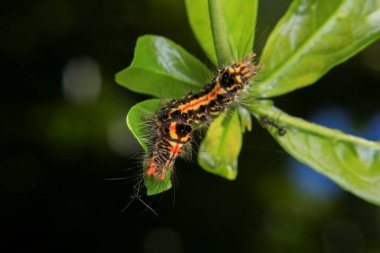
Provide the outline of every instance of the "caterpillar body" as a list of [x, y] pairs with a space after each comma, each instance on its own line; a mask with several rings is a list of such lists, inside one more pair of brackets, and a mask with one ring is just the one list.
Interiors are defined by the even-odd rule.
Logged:
[[238, 61], [219, 70], [217, 76], [198, 93], [190, 93], [180, 99], [171, 101], [161, 108], [159, 112], [154, 115], [155, 129], [155, 134], [151, 151], [147, 154], [145, 176], [151, 176], [160, 181], [166, 178], [167, 172], [172, 170], [176, 159], [181, 155], [184, 145], [190, 144], [192, 132], [199, 126], [210, 123], [214, 117], [226, 110], [239, 96], [247, 87], [252, 79], [261, 67], [261, 65], [255, 65], [253, 60], [256, 55], [251, 52], [244, 60]]

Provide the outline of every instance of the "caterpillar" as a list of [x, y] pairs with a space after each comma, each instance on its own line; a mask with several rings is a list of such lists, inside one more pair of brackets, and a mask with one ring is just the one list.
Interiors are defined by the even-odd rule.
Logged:
[[197, 93], [190, 93], [180, 99], [174, 100], [163, 106], [159, 112], [154, 115], [155, 131], [152, 148], [150, 152], [146, 155], [145, 172], [146, 177], [153, 176], [156, 180], [160, 181], [164, 180], [169, 171], [173, 170], [174, 163], [181, 154], [184, 146], [190, 143], [192, 131], [200, 126], [210, 124], [213, 118], [226, 110], [239, 96], [247, 87], [252, 79], [257, 73], [262, 65], [255, 65], [253, 61], [256, 54], [250, 53], [246, 58], [218, 70], [218, 73], [210, 83], [205, 85], [201, 91]]

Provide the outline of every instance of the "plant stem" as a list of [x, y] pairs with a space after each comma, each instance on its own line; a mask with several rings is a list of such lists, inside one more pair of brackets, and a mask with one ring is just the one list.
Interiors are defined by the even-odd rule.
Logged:
[[218, 63], [221, 66], [232, 62], [233, 58], [228, 38], [227, 33], [221, 2], [221, 0], [208, 0], [209, 10], [210, 19], [213, 37]]

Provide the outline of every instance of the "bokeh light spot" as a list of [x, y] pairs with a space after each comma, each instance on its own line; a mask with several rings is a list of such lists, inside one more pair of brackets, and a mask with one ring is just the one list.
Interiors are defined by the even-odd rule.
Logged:
[[140, 147], [138, 143], [130, 131], [127, 127], [124, 119], [119, 119], [112, 122], [111, 123], [108, 127], [107, 132], [107, 138], [109, 147], [115, 152], [120, 155], [125, 156], [129, 155], [134, 152], [140, 151]]
[[63, 70], [63, 90], [64, 96], [68, 101], [76, 104], [80, 104], [91, 103], [95, 101], [100, 94], [101, 90], [101, 86], [102, 80], [100, 70], [98, 63], [94, 60], [87, 57], [81, 58], [74, 58], [69, 61], [66, 65]]

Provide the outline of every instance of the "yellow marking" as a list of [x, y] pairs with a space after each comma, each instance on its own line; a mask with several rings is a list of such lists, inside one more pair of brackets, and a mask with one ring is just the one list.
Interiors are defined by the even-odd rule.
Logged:
[[250, 72], [250, 69], [245, 67], [241, 72], [242, 74], [246, 74], [246, 73]]
[[173, 146], [177, 145], [177, 142], [169, 141], [168, 141], [171, 147], [175, 147]]
[[227, 93], [228, 92], [225, 88], [221, 88], [218, 93], [218, 94], [222, 95]]
[[181, 153], [181, 149], [183, 145], [179, 143], [176, 143], [175, 141], [174, 145], [171, 141], [171, 143], [172, 149], [171, 147], [170, 153], [174, 155], [171, 156], [174, 157], [179, 154]]
[[178, 137], [178, 135], [176, 133], [176, 123], [172, 123], [169, 128], [169, 133], [171, 138], [173, 139], [177, 139]]
[[239, 73], [241, 70], [240, 66], [235, 68], [235, 73]]
[[230, 73], [234, 73], [234, 69], [231, 67], [229, 67], [228, 70]]
[[240, 86], [236, 84], [228, 88], [229, 91], [233, 91], [235, 87]]
[[235, 78], [238, 83], [242, 83], [242, 82], [241, 78], [238, 74]]
[[250, 73], [246, 73], [248, 74], [244, 75], [244, 78], [248, 79], [252, 77], [252, 74]]
[[189, 136], [187, 135], [179, 140], [182, 142], [184, 142], [188, 140], [189, 138]]

